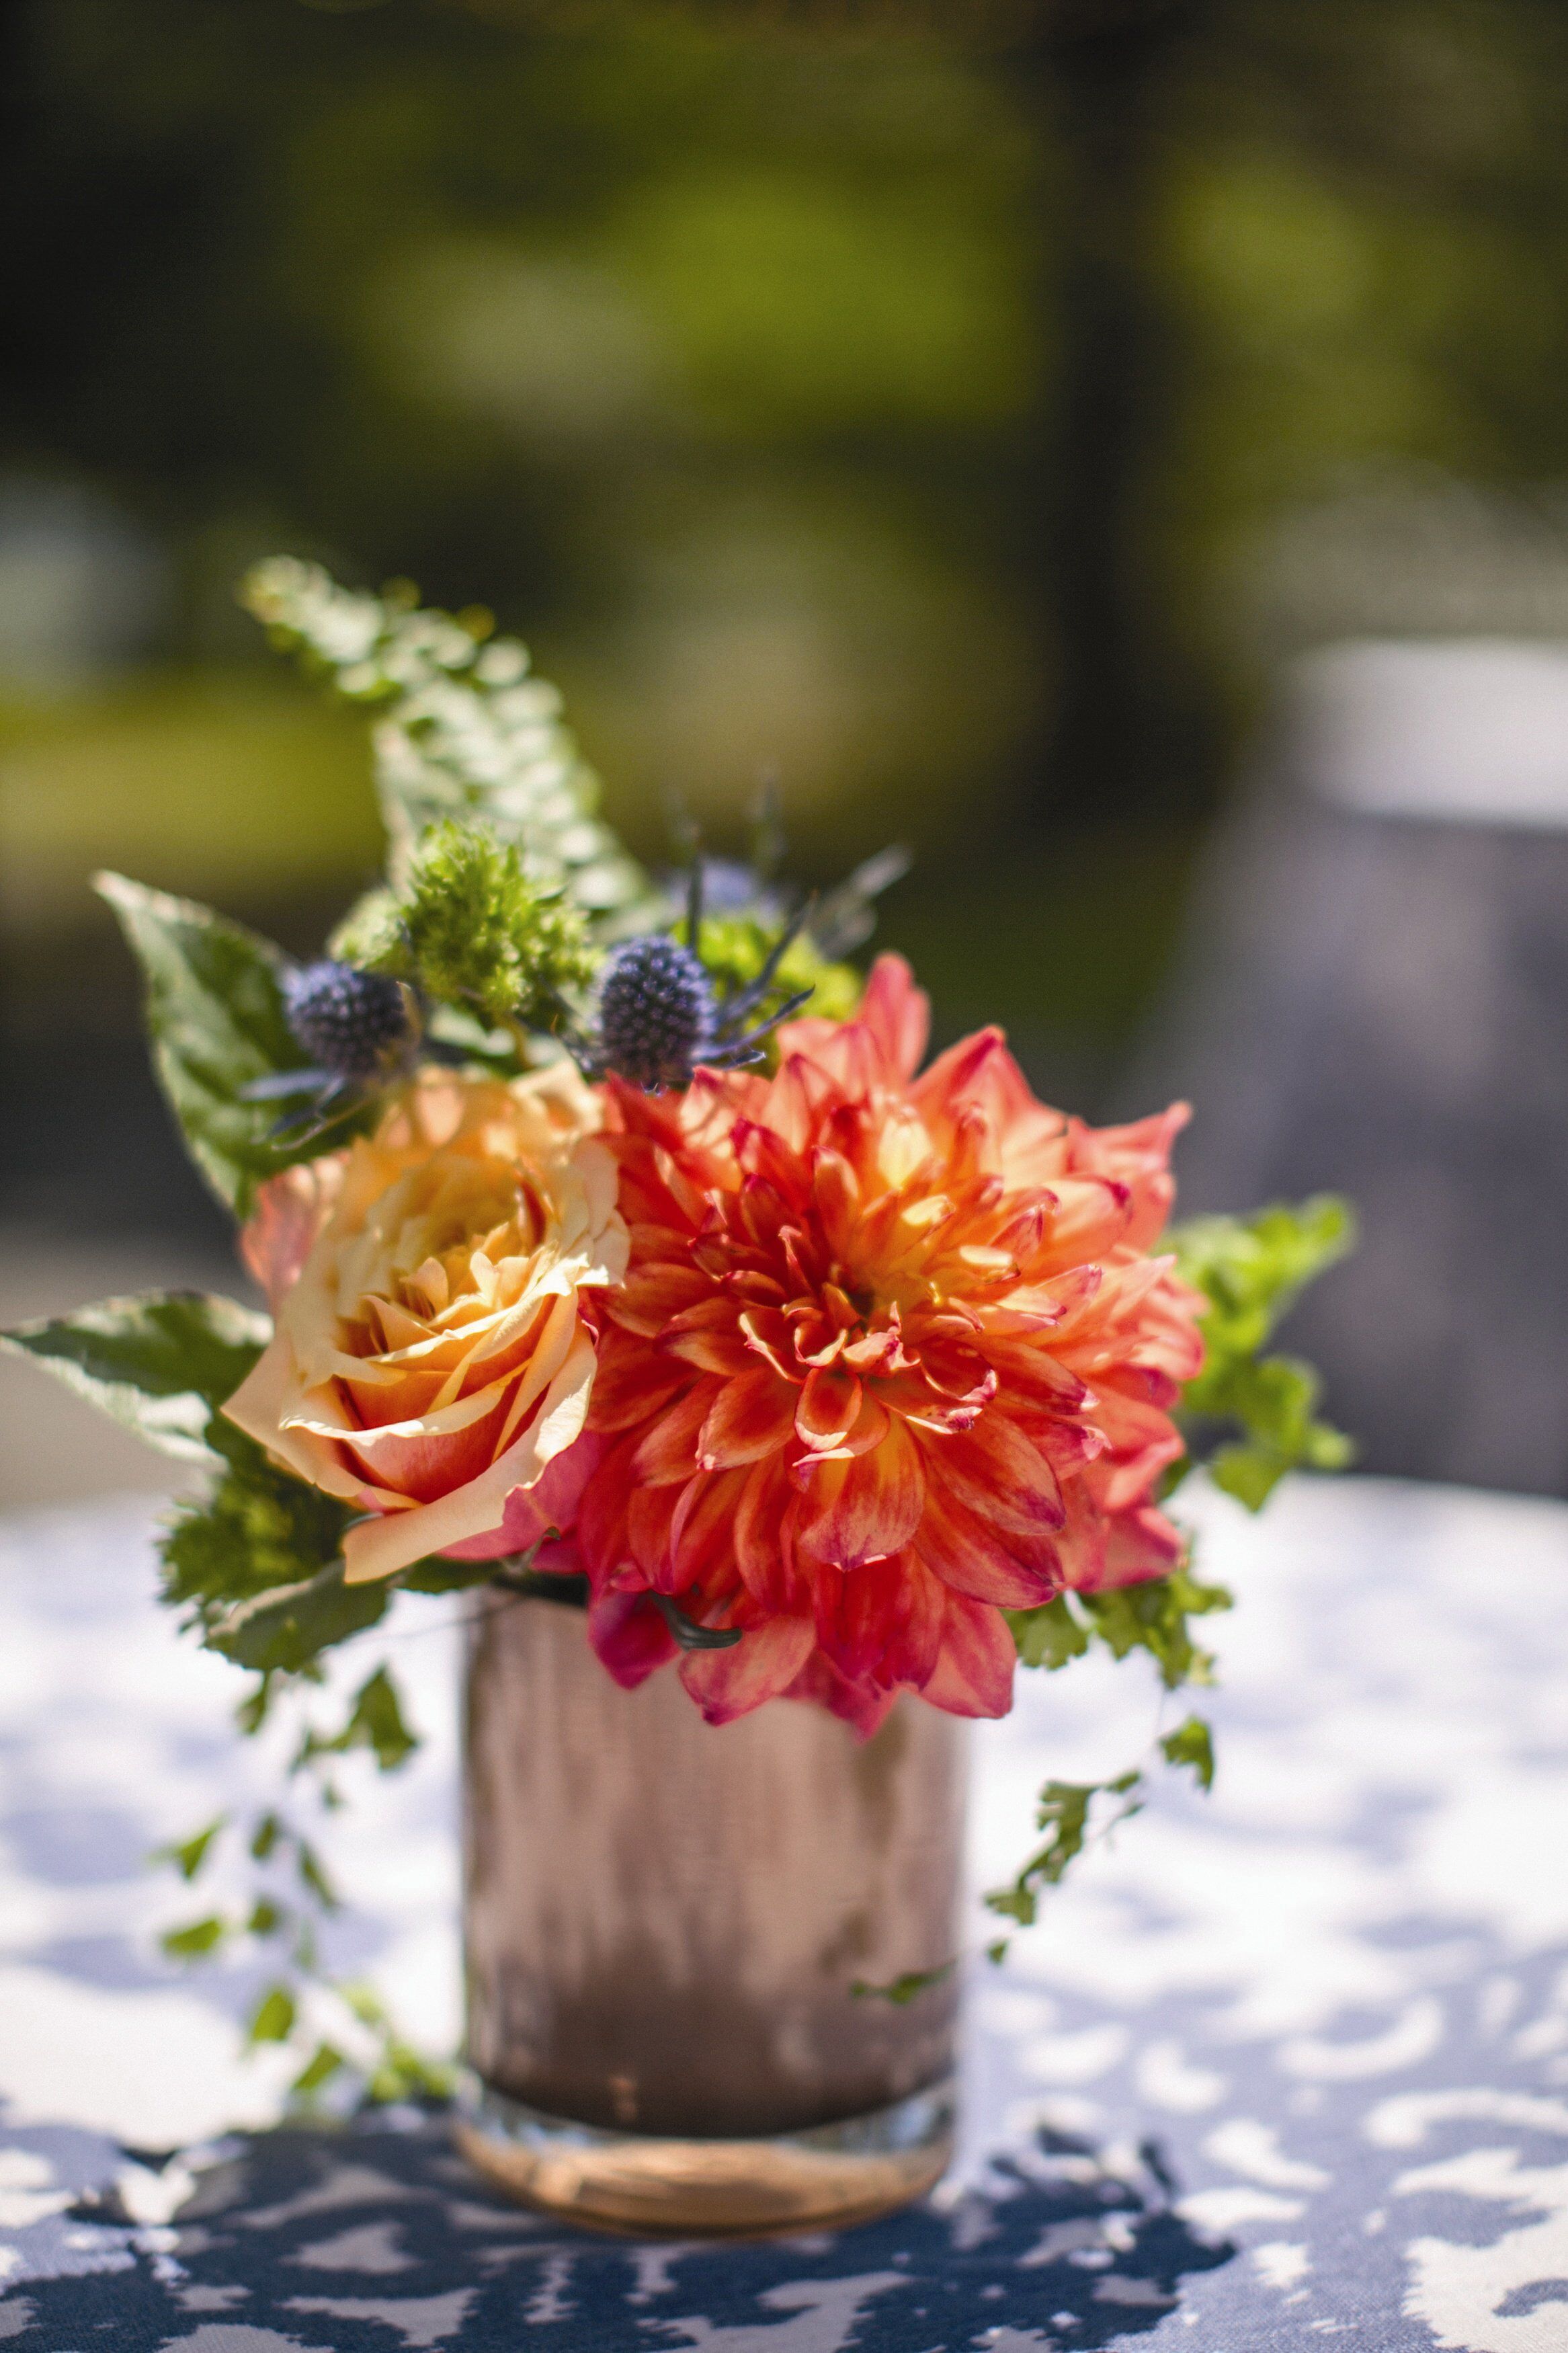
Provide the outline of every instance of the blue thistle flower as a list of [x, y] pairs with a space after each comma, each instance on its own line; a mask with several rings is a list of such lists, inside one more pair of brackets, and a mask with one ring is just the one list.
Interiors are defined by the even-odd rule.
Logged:
[[711, 981], [694, 950], [666, 934], [647, 934], [622, 944], [608, 957], [600, 986], [593, 1058], [602, 1071], [617, 1074], [648, 1093], [688, 1085], [699, 1062], [711, 1060], [717, 1049], [718, 1008]]
[[364, 1082], [379, 1074], [394, 1050], [407, 1042], [410, 1026], [405, 993], [392, 977], [324, 958], [287, 974], [282, 984], [285, 1013], [291, 1033], [321, 1070], [340, 1082]]
[[784, 928], [750, 986], [719, 995], [698, 951], [702, 922], [703, 865], [699, 859], [691, 870], [685, 942], [666, 934], [645, 934], [622, 944], [606, 959], [598, 992], [596, 1021], [591, 1034], [565, 1032], [568, 1045], [584, 1068], [595, 1078], [615, 1073], [647, 1092], [687, 1087], [699, 1065], [725, 1070], [762, 1060], [761, 1043], [773, 1027], [800, 1008], [813, 993], [810, 987], [795, 992], [765, 1016], [760, 1010], [772, 989], [779, 963], [805, 921], [810, 907], [803, 907]]

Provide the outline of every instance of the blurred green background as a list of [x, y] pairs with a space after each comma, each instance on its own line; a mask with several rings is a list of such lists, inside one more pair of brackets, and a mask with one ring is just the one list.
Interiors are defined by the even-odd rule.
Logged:
[[244, 565], [275, 549], [321, 556], [353, 582], [411, 575], [435, 601], [489, 605], [556, 681], [633, 845], [657, 860], [676, 793], [722, 848], [739, 845], [761, 772], [778, 773], [799, 876], [826, 881], [889, 838], [918, 853], [882, 927], [932, 987], [942, 1032], [1002, 1018], [1039, 1086], [1094, 1112], [1163, 982], [1194, 868], [1284, 653], [1361, 628], [1563, 627], [1568, 547], [1556, 485], [1568, 472], [1568, 14], [1556, 0], [1190, 0], [1190, 5], [538, 5], [513, 0], [25, 0], [13, 14], [4, 144], [18, 343], [0, 412], [0, 860], [6, 1112], [0, 1217], [217, 1239], [159, 1123], [139, 1060], [130, 969], [84, 880], [100, 862], [207, 897], [308, 948], [377, 862], [364, 730], [279, 666], [231, 595]]

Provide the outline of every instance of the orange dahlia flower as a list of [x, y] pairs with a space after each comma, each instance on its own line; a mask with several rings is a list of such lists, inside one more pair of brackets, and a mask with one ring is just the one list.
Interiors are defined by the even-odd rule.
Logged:
[[738, 1645], [688, 1651], [679, 1672], [707, 1718], [723, 1723], [779, 1694], [816, 1699], [868, 1731], [905, 1688], [955, 1714], [998, 1716], [1009, 1707], [1016, 1648], [1002, 1609], [1165, 1573], [1180, 1556], [1178, 1533], [1150, 1500], [1160, 1472], [1183, 1449], [1168, 1410], [1200, 1363], [1199, 1300], [1152, 1250], [1174, 1197], [1166, 1160], [1186, 1107], [1131, 1126], [1096, 1131], [1037, 1103], [994, 1029], [959, 1044], [916, 1078], [927, 1040], [927, 1003], [901, 959], [881, 957], [853, 1021], [800, 1020], [781, 1029], [778, 1074], [700, 1071], [684, 1095], [650, 1098], [612, 1082], [609, 1131], [632, 1247], [625, 1287], [607, 1295], [590, 1427], [607, 1447], [584, 1500], [576, 1536], [593, 1587], [589, 1630], [610, 1672], [630, 1685], [674, 1654], [658, 1595], [702, 1627], [742, 1630]]

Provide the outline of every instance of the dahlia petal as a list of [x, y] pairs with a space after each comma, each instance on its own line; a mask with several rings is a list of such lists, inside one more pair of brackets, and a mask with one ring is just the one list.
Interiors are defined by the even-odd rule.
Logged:
[[1012, 1633], [997, 1609], [949, 1591], [947, 1595], [942, 1642], [937, 1664], [922, 1693], [929, 1704], [958, 1715], [996, 1718], [1006, 1715], [1011, 1707], [1016, 1653]]
[[767, 1362], [782, 1377], [794, 1371], [798, 1377], [798, 1366], [795, 1355], [793, 1328], [785, 1315], [777, 1309], [763, 1306], [744, 1310], [740, 1318], [740, 1328], [750, 1348]]
[[711, 1377], [698, 1378], [687, 1394], [667, 1406], [648, 1426], [633, 1458], [630, 1471], [635, 1481], [647, 1486], [685, 1480], [695, 1470], [700, 1434], [716, 1397], [723, 1393], [721, 1385]]
[[786, 1699], [821, 1705], [850, 1725], [862, 1741], [869, 1737], [879, 1729], [900, 1696], [896, 1688], [881, 1690], [849, 1682], [838, 1672], [820, 1651], [814, 1651], [798, 1675], [781, 1696]]
[[784, 1448], [791, 1436], [799, 1390], [766, 1364], [762, 1365], [749, 1358], [751, 1368], [716, 1388], [706, 1384], [702, 1392], [710, 1406], [696, 1440], [696, 1459], [704, 1472], [755, 1461]]
[[735, 1577], [731, 1525], [747, 1481], [744, 1470], [735, 1469], [698, 1475], [682, 1490], [671, 1520], [668, 1538], [672, 1575], [679, 1580], [678, 1591], [699, 1586], [710, 1600], [714, 1590], [732, 1587]]
[[828, 1570], [815, 1580], [815, 1616], [819, 1650], [850, 1683], [921, 1688], [935, 1668], [946, 1618], [943, 1588], [910, 1551], [843, 1573]]
[[783, 1457], [750, 1468], [735, 1510], [731, 1533], [735, 1564], [745, 1587], [759, 1608], [770, 1613], [801, 1614], [810, 1607], [807, 1590], [796, 1566], [795, 1549], [795, 1503]]
[[909, 963], [897, 954], [884, 953], [876, 958], [855, 1020], [869, 1031], [880, 1046], [891, 1072], [905, 1082], [912, 1079], [925, 1053], [930, 1028], [930, 1000], [924, 992], [916, 987]]
[[778, 1031], [781, 1052], [780, 1066], [769, 1090], [764, 1115], [768, 1125], [794, 1153], [805, 1150], [818, 1122], [825, 1103], [833, 1093], [831, 1080], [806, 1055], [792, 1050], [787, 1040], [802, 1024], [785, 1024]]
[[795, 1214], [784, 1195], [771, 1183], [760, 1176], [746, 1176], [741, 1188], [740, 1209], [743, 1229], [754, 1242], [764, 1244], [773, 1242]]
[[816, 1205], [830, 1250], [836, 1258], [844, 1259], [853, 1243], [859, 1219], [862, 1191], [853, 1168], [841, 1153], [820, 1148], [812, 1156], [813, 1188]]
[[655, 1337], [683, 1312], [712, 1298], [713, 1286], [709, 1278], [689, 1264], [658, 1263], [634, 1268], [622, 1286], [607, 1302], [611, 1315], [622, 1328], [647, 1337]]
[[816, 1366], [797, 1394], [794, 1419], [795, 1430], [804, 1444], [818, 1450], [839, 1446], [845, 1442], [859, 1418], [863, 1392], [860, 1381], [852, 1372], [834, 1365]]
[[991, 1522], [965, 1507], [930, 1481], [925, 1509], [914, 1546], [922, 1561], [949, 1589], [1001, 1607], [1027, 1609], [1049, 1601], [1064, 1584], [1057, 1546], [1044, 1536], [1003, 1538]]
[[920, 1452], [900, 1419], [891, 1416], [882, 1442], [865, 1454], [821, 1461], [814, 1471], [800, 1538], [805, 1549], [817, 1558], [845, 1569], [902, 1549], [918, 1527], [924, 1499], [925, 1482]]
[[636, 1431], [612, 1443], [601, 1459], [596, 1475], [589, 1481], [579, 1506], [575, 1534], [586, 1572], [596, 1586], [607, 1580], [628, 1560], [630, 1549], [626, 1527], [627, 1506], [633, 1489], [630, 1464], [640, 1440], [639, 1432]]
[[645, 1583], [662, 1592], [674, 1593], [683, 1589], [683, 1581], [675, 1569], [670, 1555], [670, 1529], [683, 1490], [672, 1483], [658, 1486], [636, 1485], [627, 1501], [626, 1520], [627, 1546], [632, 1561]]
[[777, 1617], [746, 1630], [740, 1643], [727, 1649], [694, 1651], [684, 1655], [679, 1670], [681, 1680], [708, 1723], [718, 1726], [734, 1720], [783, 1693], [795, 1680], [814, 1645], [812, 1622], [805, 1618]]
[[605, 1432], [620, 1432], [658, 1415], [691, 1377], [685, 1365], [671, 1364], [644, 1347], [606, 1339], [602, 1345], [590, 1419], [592, 1427]]
[[754, 1361], [740, 1331], [736, 1307], [731, 1296], [712, 1294], [673, 1317], [659, 1336], [662, 1351], [706, 1372], [730, 1377], [748, 1370]]
[[798, 1215], [808, 1190], [805, 1168], [798, 1154], [769, 1124], [750, 1121], [736, 1121], [731, 1139], [736, 1157], [747, 1178], [765, 1185], [782, 1201], [794, 1205], [790, 1213]]
[[648, 1593], [609, 1590], [593, 1596], [587, 1612], [587, 1636], [595, 1654], [618, 1684], [626, 1690], [635, 1688], [678, 1653], [678, 1647], [661, 1614]]
[[1164, 1576], [1180, 1565], [1185, 1548], [1183, 1535], [1154, 1505], [1145, 1504], [1137, 1509], [1116, 1514], [1109, 1522], [1100, 1582], [1110, 1588]]
[[1074, 1176], [1058, 1181], [1058, 1206], [1049, 1218], [1039, 1255], [1044, 1266], [1057, 1270], [1104, 1258], [1125, 1243], [1134, 1208], [1130, 1187], [1114, 1177]]
[[1066, 1514], [1058, 1479], [1046, 1457], [1000, 1404], [986, 1411], [970, 1430], [928, 1443], [938, 1449], [931, 1460], [932, 1477], [961, 1502], [1002, 1530], [1028, 1534], [1038, 1528], [1060, 1528]]

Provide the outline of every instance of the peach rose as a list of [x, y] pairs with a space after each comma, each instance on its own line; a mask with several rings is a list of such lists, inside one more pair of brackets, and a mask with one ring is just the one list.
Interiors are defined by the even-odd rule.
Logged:
[[374, 1515], [349, 1529], [343, 1549], [351, 1582], [387, 1576], [432, 1553], [499, 1554], [543, 1533], [557, 1488], [563, 1505], [580, 1482], [560, 1459], [584, 1429], [596, 1366], [595, 1332], [584, 1316], [584, 1292], [624, 1278], [628, 1236], [616, 1209], [616, 1164], [592, 1132], [599, 1124], [599, 1102], [569, 1065], [558, 1064], [510, 1084], [426, 1072], [400, 1095], [374, 1135], [268, 1182], [242, 1242], [248, 1265], [272, 1298], [275, 1337], [224, 1412], [294, 1473]]

